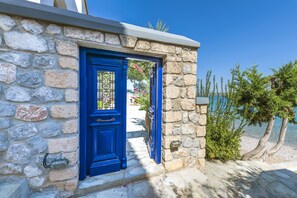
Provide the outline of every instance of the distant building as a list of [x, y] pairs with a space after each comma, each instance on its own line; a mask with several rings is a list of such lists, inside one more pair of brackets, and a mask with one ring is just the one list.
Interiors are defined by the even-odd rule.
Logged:
[[42, 4], [55, 7], [61, 8], [72, 11], [84, 14], [88, 14], [88, 12], [86, 0], [27, 0], [25, 1], [30, 1], [36, 3]]

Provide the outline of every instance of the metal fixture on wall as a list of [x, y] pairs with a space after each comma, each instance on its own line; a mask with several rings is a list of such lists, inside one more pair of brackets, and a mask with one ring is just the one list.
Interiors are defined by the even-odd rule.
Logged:
[[46, 153], [43, 160], [43, 165], [45, 168], [58, 169], [62, 169], [66, 167], [69, 163], [69, 160], [66, 158], [57, 158], [53, 160], [52, 160], [50, 164], [47, 164], [47, 158], [49, 154], [50, 153]]

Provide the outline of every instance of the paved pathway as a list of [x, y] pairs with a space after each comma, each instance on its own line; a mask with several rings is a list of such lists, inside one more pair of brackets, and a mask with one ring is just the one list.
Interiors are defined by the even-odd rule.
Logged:
[[90, 194], [85, 196], [86, 198], [121, 197], [135, 198], [138, 197], [162, 197], [166, 198], [185, 197], [195, 197], [199, 198], [210, 197], [230, 197], [275, 198], [283, 197], [286, 198], [297, 198], [297, 174], [294, 172], [297, 168], [297, 162], [292, 162], [284, 164], [269, 165], [262, 162], [246, 162], [238, 161], [225, 163], [217, 162], [207, 164], [204, 170], [200, 171], [195, 168], [189, 168], [170, 173], [164, 174], [144, 180], [117, 187], [100, 192]]
[[139, 110], [140, 106], [127, 106], [127, 138], [144, 137], [148, 137], [148, 133], [145, 128], [145, 111], [141, 110]]

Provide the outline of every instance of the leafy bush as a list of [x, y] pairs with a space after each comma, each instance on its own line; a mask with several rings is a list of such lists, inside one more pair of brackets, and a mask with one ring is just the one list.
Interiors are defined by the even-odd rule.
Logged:
[[140, 109], [138, 110], [143, 110], [148, 111], [148, 109], [150, 106], [150, 95], [147, 93], [143, 94], [138, 94], [138, 98], [135, 99], [135, 102], [140, 105]]
[[213, 159], [218, 159], [224, 161], [231, 160], [235, 160], [240, 158], [240, 139], [243, 132], [243, 128], [246, 124], [246, 121], [240, 117], [237, 113], [236, 108], [234, 108], [234, 103], [233, 99], [235, 95], [234, 89], [232, 88], [233, 78], [224, 85], [223, 79], [221, 79], [220, 89], [215, 77], [216, 76], [212, 76], [212, 72], [210, 70], [206, 76], [206, 81], [204, 86], [202, 80], [199, 80], [197, 85], [198, 89], [198, 95], [201, 96], [209, 97], [210, 103], [208, 109], [206, 131], [206, 158], [210, 160]]

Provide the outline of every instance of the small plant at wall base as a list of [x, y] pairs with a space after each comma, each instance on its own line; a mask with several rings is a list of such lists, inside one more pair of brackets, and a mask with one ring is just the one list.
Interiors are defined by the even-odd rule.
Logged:
[[212, 72], [208, 71], [206, 76], [206, 80], [204, 86], [202, 80], [198, 80], [197, 88], [199, 96], [209, 97], [210, 101], [208, 108], [207, 118], [206, 133], [206, 158], [210, 160], [217, 159], [222, 161], [235, 160], [240, 158], [240, 139], [243, 132], [243, 129], [246, 124], [245, 120], [237, 114], [236, 109], [233, 108], [234, 102], [234, 91], [231, 85], [234, 82], [229, 80], [225, 86], [223, 82], [223, 79], [221, 79], [221, 84], [220, 89], [215, 77], [216, 76], [212, 76]]

